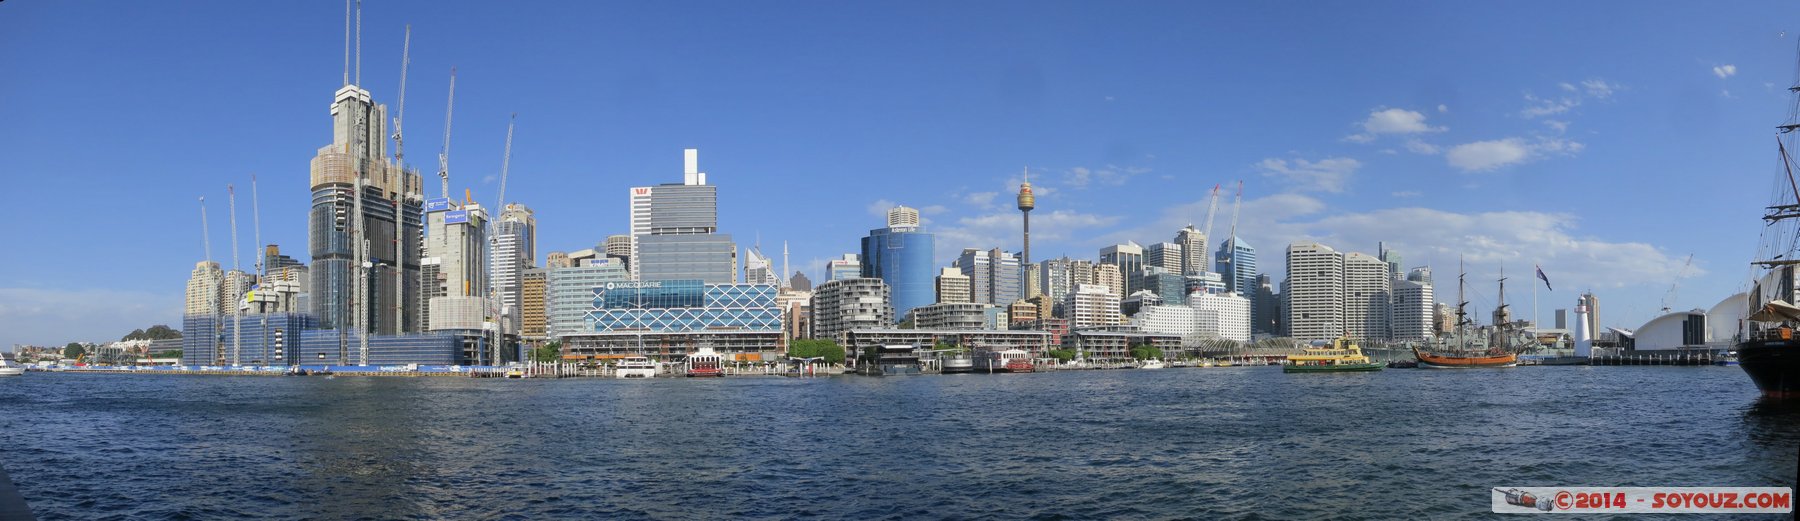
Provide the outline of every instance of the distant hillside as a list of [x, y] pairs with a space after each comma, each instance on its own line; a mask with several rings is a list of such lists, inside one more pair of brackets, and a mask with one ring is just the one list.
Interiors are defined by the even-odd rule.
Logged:
[[154, 325], [147, 329], [137, 329], [126, 335], [121, 339], [122, 341], [139, 340], [148, 340], [179, 339], [183, 337], [180, 331], [172, 329], [166, 325]]

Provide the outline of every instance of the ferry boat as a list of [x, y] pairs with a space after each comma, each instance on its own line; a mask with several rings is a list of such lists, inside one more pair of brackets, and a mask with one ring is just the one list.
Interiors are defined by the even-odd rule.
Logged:
[[686, 375], [690, 377], [724, 377], [722, 366], [723, 356], [715, 352], [709, 347], [702, 347], [686, 357]]
[[2, 357], [0, 357], [0, 377], [11, 376], [22, 376], [25, 371], [24, 367]]
[[1288, 356], [1290, 363], [1283, 366], [1283, 372], [1288, 373], [1371, 371], [1378, 371], [1384, 368], [1384, 364], [1374, 362], [1362, 352], [1358, 346], [1347, 337], [1340, 337], [1328, 346], [1315, 346], [1302, 349], [1304, 354]]
[[623, 379], [640, 378], [653, 378], [658, 370], [655, 363], [645, 357], [637, 356], [622, 359], [615, 368], [615, 377]]
[[946, 374], [953, 373], [966, 373], [973, 372], [975, 364], [974, 359], [966, 352], [960, 352], [946, 357], [942, 359], [941, 372]]
[[1019, 349], [1007, 349], [1003, 350], [978, 350], [975, 357], [975, 368], [977, 372], [996, 373], [1006, 372], [1027, 373], [1035, 371], [1035, 366], [1031, 360], [1029, 352]]

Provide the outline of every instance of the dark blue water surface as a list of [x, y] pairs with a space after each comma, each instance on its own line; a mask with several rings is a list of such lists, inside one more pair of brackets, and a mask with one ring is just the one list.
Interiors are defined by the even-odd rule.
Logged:
[[34, 374], [0, 380], [0, 460], [42, 519], [273, 518], [277, 519], [814, 518], [1488, 518], [1490, 486], [1792, 486], [1797, 472], [1800, 414], [1762, 401], [1738, 368], [1568, 367], [1289, 375], [1273, 367], [1234, 368], [1058, 372], [1022, 375], [618, 380], [478, 380], [455, 378], [317, 378]]

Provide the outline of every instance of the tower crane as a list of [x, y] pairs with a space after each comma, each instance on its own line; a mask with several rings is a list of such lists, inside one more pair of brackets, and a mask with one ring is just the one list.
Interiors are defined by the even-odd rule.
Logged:
[[[1220, 185], [1216, 185], [1211, 191], [1209, 209], [1203, 230], [1203, 234], [1209, 241], [1211, 238], [1211, 229], [1217, 207]], [[1204, 259], [1204, 251], [1201, 258]]]
[[443, 147], [439, 155], [440, 169], [438, 173], [441, 181], [441, 198], [449, 199], [448, 168], [448, 154], [450, 143], [454, 102], [454, 91], [457, 68], [453, 67], [450, 75], [449, 92], [447, 105]]
[[1661, 312], [1666, 314], [1671, 311], [1671, 307], [1677, 294], [1681, 278], [1685, 277], [1691, 266], [1693, 255], [1689, 254], [1686, 259], [1683, 266], [1674, 279], [1668, 291], [1662, 301]]
[[1243, 181], [1239, 179], [1238, 183], [1236, 197], [1235, 195], [1233, 210], [1230, 227], [1230, 238], [1233, 240], [1235, 248], [1235, 232], [1238, 222], [1239, 212], [1241, 209], [1241, 203], [1243, 188]]
[[393, 121], [394, 131], [392, 137], [395, 143], [395, 161], [404, 171], [405, 167], [403, 148], [403, 138], [402, 125], [404, 113], [407, 71], [410, 61], [410, 23], [405, 28], [405, 34], [403, 43], [402, 71], [399, 85], [396, 116]]
[[496, 207], [496, 211], [503, 211], [505, 206], [505, 195], [507, 183], [510, 160], [510, 156], [513, 139], [516, 117], [516, 112], [511, 114], [503, 153], [503, 161], [502, 170], [499, 182], [499, 201]]

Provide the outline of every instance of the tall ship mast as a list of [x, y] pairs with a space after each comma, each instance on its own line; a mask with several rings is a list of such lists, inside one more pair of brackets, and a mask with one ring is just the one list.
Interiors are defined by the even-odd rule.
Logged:
[[[1465, 309], [1468, 303], [1464, 295], [1466, 274], [1459, 259], [1457, 319], [1452, 337], [1445, 343], [1413, 348], [1415, 356], [1422, 368], [1467, 368], [1512, 367], [1517, 365], [1517, 352], [1500, 343], [1489, 341], [1485, 346], [1475, 345], [1478, 340], [1492, 340], [1478, 334], [1472, 337], [1468, 327], [1471, 323]], [[1505, 306], [1503, 300], [1495, 316], [1500, 317]], [[1502, 294], [1504, 294], [1504, 277], [1501, 278]], [[1497, 332], [1504, 329], [1497, 323], [1495, 327]]]
[[1764, 395], [1773, 398], [1800, 399], [1800, 340], [1796, 340], [1795, 330], [1800, 321], [1795, 266], [1799, 263], [1800, 215], [1800, 183], [1796, 183], [1794, 153], [1800, 118], [1800, 83], [1790, 87], [1790, 108], [1787, 120], [1776, 128], [1776, 141], [1781, 167], [1771, 191], [1772, 202], [1765, 209], [1764, 224], [1754, 265], [1760, 268], [1748, 294], [1750, 309], [1755, 310], [1744, 323], [1744, 330], [1738, 332], [1737, 354], [1740, 365]]

